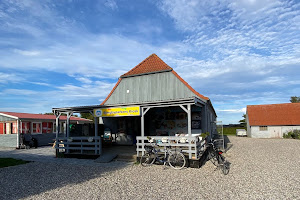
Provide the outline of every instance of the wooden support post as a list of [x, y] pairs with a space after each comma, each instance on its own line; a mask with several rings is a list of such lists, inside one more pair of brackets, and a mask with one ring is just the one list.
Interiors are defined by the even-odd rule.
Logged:
[[20, 132], [22, 134], [23, 133], [22, 130], [23, 132], [22, 127], [22, 121], [20, 119], [20, 126], [17, 127], [20, 128], [19, 134]]
[[142, 155], [144, 155], [144, 138], [143, 140], [144, 134], [144, 108], [141, 108], [141, 130], [142, 144]]
[[201, 109], [201, 116], [202, 114], [201, 119], [201, 128], [203, 133], [207, 132], [208, 131], [206, 127], [207, 125], [207, 118], [206, 114], [207, 116], [206, 110], [206, 106], [204, 105]]
[[70, 137], [70, 121], [71, 113], [67, 112], [66, 128], [66, 137]]
[[191, 104], [187, 105], [188, 114], [187, 112], [188, 118], [188, 133], [189, 137], [193, 136], [191, 134], [191, 105], [189, 105]]
[[[95, 137], [96, 137], [100, 136], [98, 134], [99, 118], [98, 117], [94, 117], [95, 129]], [[97, 149], [98, 144], [96, 143], [95, 144], [95, 154], [99, 153], [101, 156], [102, 152], [102, 145], [101, 136], [100, 138], [99, 145], [99, 149]], [[96, 142], [96, 138], [95, 141]]]
[[17, 148], [20, 148], [20, 129], [19, 125], [20, 125], [19, 121], [21, 120], [17, 119], [17, 125], [16, 123], [17, 133]]
[[[73, 113], [67, 112], [66, 129], [65, 127], [66, 131], [66, 137], [69, 138], [70, 136], [70, 118], [72, 114]], [[67, 144], [67, 152], [68, 154], [70, 150], [69, 149], [69, 144]]]
[[60, 125], [59, 118], [61, 115], [61, 113], [55, 113], [56, 119], [56, 138], [55, 142], [56, 156], [56, 158], [59, 152], [59, 148], [58, 150], [59, 145], [59, 141], [58, 139], [60, 131]]
[[190, 139], [188, 140], [189, 146], [189, 159], [192, 159], [192, 155], [191, 150], [192, 149], [191, 146], [191, 136], [192, 138], [191, 129], [191, 105], [189, 104], [188, 103], [187, 108], [188, 114], [187, 112], [188, 118], [188, 135]]

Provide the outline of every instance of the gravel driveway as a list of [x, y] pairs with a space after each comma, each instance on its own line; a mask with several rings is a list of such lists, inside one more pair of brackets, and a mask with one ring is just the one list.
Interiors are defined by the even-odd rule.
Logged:
[[161, 166], [153, 166], [148, 168], [144, 168], [138, 165], [119, 162], [114, 162], [109, 165], [100, 164], [96, 165], [77, 165], [64, 163], [46, 162], [33, 162], [28, 164], [5, 168], [0, 169], [0, 199], [105, 199], [221, 199], [300, 199], [300, 141], [284, 139], [260, 139], [229, 137], [233, 145], [225, 155], [228, 160], [232, 163], [230, 173], [226, 176], [222, 175], [219, 171], [214, 171], [214, 167], [209, 161], [200, 169], [189, 168], [177, 171], [170, 168], [165, 169]]

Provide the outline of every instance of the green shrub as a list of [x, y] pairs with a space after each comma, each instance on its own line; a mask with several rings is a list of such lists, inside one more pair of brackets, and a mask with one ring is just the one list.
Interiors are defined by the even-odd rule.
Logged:
[[295, 129], [297, 130], [289, 131], [283, 134], [283, 138], [289, 138], [296, 139], [300, 139], [300, 130], [299, 130]]

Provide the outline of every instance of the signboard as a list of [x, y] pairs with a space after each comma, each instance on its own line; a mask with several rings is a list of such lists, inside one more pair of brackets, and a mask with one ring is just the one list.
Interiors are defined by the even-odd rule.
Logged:
[[112, 117], [129, 116], [140, 116], [140, 107], [138, 106], [134, 107], [116, 107], [108, 108], [94, 109], [94, 116], [97, 117]]

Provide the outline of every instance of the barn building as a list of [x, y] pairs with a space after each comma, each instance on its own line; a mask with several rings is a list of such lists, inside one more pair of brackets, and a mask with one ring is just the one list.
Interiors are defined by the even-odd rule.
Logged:
[[[102, 141], [103, 133], [99, 132], [98, 122], [104, 125], [104, 130], [108, 130], [115, 138], [117, 144], [124, 145], [136, 145], [138, 155], [144, 151], [144, 147], [147, 142], [147, 136], [151, 136], [159, 141], [164, 138], [168, 138], [168, 145], [174, 146], [184, 146], [185, 152], [189, 158], [197, 158], [199, 150], [203, 144], [202, 138], [198, 136], [207, 132], [211, 134], [216, 133], [216, 126], [215, 122], [217, 116], [209, 98], [200, 94], [195, 90], [175, 72], [172, 68], [159, 58], [155, 53], [150, 56], [119, 78], [115, 86], [101, 105], [75, 107], [55, 108], [52, 109], [58, 120], [61, 113], [65, 113], [69, 115], [72, 113], [80, 113], [89, 112], [94, 114], [95, 120], [95, 135], [88, 143], [88, 138], [80, 137], [73, 137], [67, 128], [64, 138], [57, 138], [57, 149], [63, 148], [68, 152], [86, 152], [82, 150], [93, 150], [95, 154], [101, 155], [102, 151]], [[71, 145], [74, 142], [81, 142], [81, 146]], [[67, 141], [67, 137], [72, 137], [73, 141]], [[63, 143], [63, 147], [59, 147], [59, 143]], [[91, 148], [91, 144], [94, 144], [94, 148]]]
[[295, 129], [300, 129], [300, 103], [285, 103], [281, 104], [257, 105], [248, 105], [247, 108], [246, 118], [247, 122], [247, 136], [254, 138], [282, 138], [284, 133], [286, 133]]

